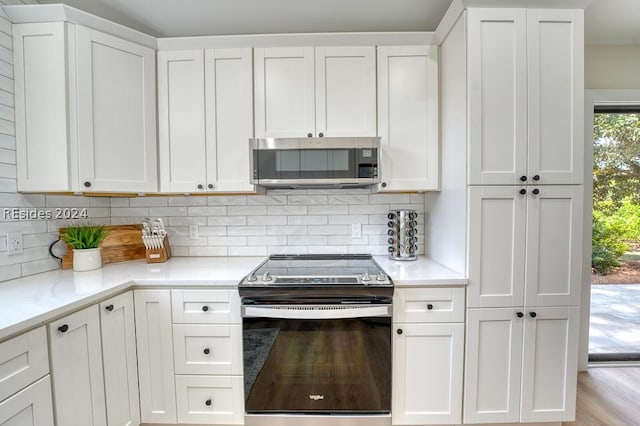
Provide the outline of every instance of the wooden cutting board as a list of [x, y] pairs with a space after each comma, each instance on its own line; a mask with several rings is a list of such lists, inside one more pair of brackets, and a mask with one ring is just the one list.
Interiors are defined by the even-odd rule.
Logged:
[[[110, 233], [101, 244], [102, 252], [102, 264], [106, 264], [146, 258], [146, 249], [142, 241], [142, 224], [133, 224], [129, 225], [118, 225], [106, 226]], [[71, 269], [73, 266], [73, 251], [69, 246], [67, 252], [62, 259], [62, 269]], [[61, 228], [60, 233], [64, 232], [66, 228]]]

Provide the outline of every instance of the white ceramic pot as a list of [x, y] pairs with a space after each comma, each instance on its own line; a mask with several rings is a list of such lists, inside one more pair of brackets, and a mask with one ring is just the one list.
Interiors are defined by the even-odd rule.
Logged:
[[95, 248], [91, 249], [73, 249], [73, 271], [89, 271], [101, 268], [102, 267], [101, 248]]

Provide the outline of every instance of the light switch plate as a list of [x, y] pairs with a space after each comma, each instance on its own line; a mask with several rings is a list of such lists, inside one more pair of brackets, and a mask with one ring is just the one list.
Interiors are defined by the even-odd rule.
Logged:
[[14, 255], [18, 254], [23, 253], [23, 236], [22, 232], [9, 232], [6, 239], [7, 249], [7, 255]]
[[199, 232], [198, 225], [189, 225], [189, 239], [197, 239], [199, 236]]
[[352, 227], [352, 238], [362, 238], [362, 228], [361, 224], [359, 224], [355, 223], [357, 224], [352, 224], [351, 229]]

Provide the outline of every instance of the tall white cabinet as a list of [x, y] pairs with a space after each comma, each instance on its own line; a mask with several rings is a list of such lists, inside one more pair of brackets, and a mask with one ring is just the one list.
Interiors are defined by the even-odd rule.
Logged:
[[153, 192], [157, 191], [155, 87], [155, 53], [152, 49], [78, 25], [62, 22], [13, 24], [16, 113], [16, 142], [18, 185], [18, 191], [66, 191]]
[[286, 47], [254, 49], [255, 113], [255, 137], [291, 137], [376, 136], [376, 75], [375, 46], [354, 47]]
[[[463, 423], [561, 422], [574, 419], [577, 375], [577, 345], [582, 256], [583, 154], [583, 18], [580, 10], [495, 9], [473, 8], [464, 11], [440, 47], [446, 54], [441, 79], [446, 95], [443, 99], [443, 144], [466, 145], [467, 159], [456, 159], [459, 153], [449, 151], [443, 161], [443, 180], [454, 174], [458, 177], [466, 164], [466, 180], [442, 193], [434, 204], [455, 199], [467, 208], [466, 259], [468, 278]], [[466, 94], [451, 88], [455, 85], [466, 87]], [[456, 122], [451, 114], [455, 109], [460, 116]], [[467, 133], [456, 131], [461, 122]]]
[[160, 169], [160, 191], [165, 192], [193, 193], [198, 192], [254, 192], [254, 187], [249, 182], [249, 138], [253, 137], [253, 103], [252, 50], [247, 48], [163, 51], [158, 52], [158, 97]]

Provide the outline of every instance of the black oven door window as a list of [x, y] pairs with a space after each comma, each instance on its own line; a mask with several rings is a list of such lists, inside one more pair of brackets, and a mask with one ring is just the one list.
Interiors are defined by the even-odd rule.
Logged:
[[247, 413], [318, 413], [337, 412], [345, 414], [354, 413], [389, 413], [391, 402], [391, 318], [387, 317], [317, 320], [250, 318], [243, 318], [244, 348], [245, 405]]

